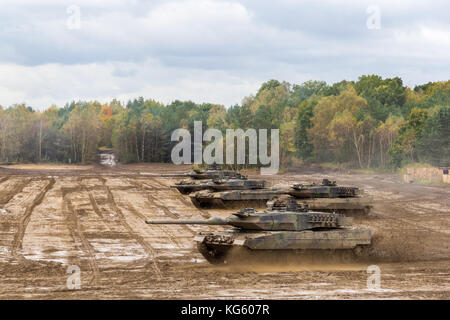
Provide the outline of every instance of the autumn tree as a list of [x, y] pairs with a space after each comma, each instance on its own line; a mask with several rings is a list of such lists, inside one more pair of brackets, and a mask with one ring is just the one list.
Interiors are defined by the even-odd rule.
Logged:
[[71, 161], [85, 163], [94, 160], [97, 152], [98, 142], [98, 133], [100, 121], [96, 108], [97, 106], [87, 103], [76, 107], [71, 112], [67, 122], [64, 126], [64, 128], [68, 135], [70, 140], [71, 154]]
[[450, 106], [444, 107], [437, 107], [431, 111], [430, 116], [425, 121], [423, 125], [423, 129], [417, 139], [416, 146], [418, 159], [422, 161], [427, 162], [436, 166], [450, 166]]

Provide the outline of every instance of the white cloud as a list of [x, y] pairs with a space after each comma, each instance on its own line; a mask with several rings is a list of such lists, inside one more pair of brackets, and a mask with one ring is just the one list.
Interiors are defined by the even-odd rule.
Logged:
[[[0, 64], [0, 90], [1, 104], [5, 106], [24, 102], [40, 110], [54, 104], [62, 106], [68, 101], [82, 99], [95, 99], [105, 103], [115, 98], [124, 101], [141, 96], [149, 97], [168, 104], [175, 99], [190, 100], [201, 103], [206, 102], [222, 103], [229, 105], [236, 103], [240, 103], [240, 99], [257, 88], [261, 84], [257, 79], [247, 80], [231, 76], [223, 71], [169, 68], [153, 60], [148, 60], [138, 65], [131, 63], [109, 62], [100, 64], [96, 63], [79, 65], [48, 64], [36, 66], [22, 66], [14, 64]], [[130, 77], [123, 74], [117, 75], [118, 70], [125, 73], [132, 69]]]
[[[0, 104], [5, 105], [25, 101], [35, 107], [46, 107], [53, 103], [62, 104], [73, 99], [99, 99], [105, 102], [116, 97], [124, 99], [141, 95], [167, 102], [177, 99], [191, 99], [197, 102], [211, 101], [228, 105], [240, 102], [243, 97], [255, 91], [262, 82], [272, 78], [298, 83], [312, 78], [329, 82], [355, 78], [360, 74], [377, 73], [383, 76], [402, 76], [407, 84], [448, 79], [450, 43], [449, 2], [443, 0], [406, 2], [395, 0], [380, 0], [375, 3], [381, 8], [381, 30], [366, 29], [366, 6], [375, 4], [368, 0], [355, 1], [268, 1], [254, 0], [242, 1], [196, 0], [178, 1], [108, 0], [46, 1], [20, 0], [3, 0], [0, 4]], [[66, 28], [67, 8], [71, 3], [81, 7], [81, 30], [70, 30]]]

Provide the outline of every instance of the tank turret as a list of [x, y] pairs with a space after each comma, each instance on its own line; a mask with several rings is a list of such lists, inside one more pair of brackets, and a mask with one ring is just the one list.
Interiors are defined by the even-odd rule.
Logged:
[[219, 191], [232, 190], [246, 190], [261, 189], [267, 187], [267, 182], [263, 180], [248, 179], [246, 176], [236, 173], [236, 175], [232, 177], [228, 176], [228, 177], [217, 178], [210, 180], [204, 180], [199, 182], [190, 180], [183, 180], [170, 187], [175, 188], [182, 194], [187, 194], [203, 190]]
[[186, 224], [209, 225], [227, 225], [244, 230], [279, 231], [298, 231], [315, 229], [320, 228], [341, 228], [351, 226], [352, 218], [339, 215], [334, 213], [308, 212], [280, 211], [265, 211], [259, 212], [252, 209], [244, 209], [225, 219], [215, 217], [205, 220], [147, 220], [146, 224]]
[[[224, 184], [223, 190], [220, 190], [221, 184], [209, 184], [201, 189], [198, 184], [187, 193], [196, 207], [203, 208], [237, 209], [246, 207], [263, 208], [276, 201], [296, 200], [298, 204], [307, 203], [311, 210], [326, 212], [335, 212], [347, 215], [356, 216], [363, 216], [369, 213], [373, 205], [373, 200], [356, 187], [348, 187], [338, 186], [335, 181], [324, 179], [321, 184], [295, 184], [288, 188], [258, 188], [261, 184], [252, 188], [248, 184], [258, 180], [248, 180], [246, 187], [230, 189], [233, 184]], [[179, 187], [181, 193], [184, 187], [184, 185]]]
[[339, 198], [356, 197], [358, 194], [358, 187], [349, 187], [337, 186], [336, 181], [331, 181], [327, 179], [323, 179], [322, 183], [320, 185], [315, 183], [309, 184], [295, 184], [289, 189], [288, 194], [294, 197], [299, 198]]
[[224, 219], [215, 217], [205, 220], [147, 220], [146, 224], [189, 224], [219, 226], [229, 226], [234, 227], [225, 231], [201, 233], [194, 238], [197, 243], [197, 247], [200, 252], [209, 262], [216, 264], [225, 262], [228, 254], [232, 248], [240, 248], [252, 252], [286, 251], [291, 252], [315, 252], [322, 253], [326, 251], [334, 253], [338, 251], [356, 254], [371, 243], [371, 229], [352, 227], [352, 218], [333, 213], [310, 211], [304, 206], [299, 207], [295, 201], [291, 201], [284, 207], [270, 208], [264, 211], [256, 211], [251, 208], [241, 210]]
[[200, 169], [194, 169], [190, 172], [179, 174], [163, 174], [160, 176], [165, 177], [182, 177], [191, 178], [195, 180], [208, 179], [218, 179], [226, 177], [232, 178], [233, 177], [238, 177], [241, 175], [235, 171], [231, 170], [209, 169], [204, 170]]

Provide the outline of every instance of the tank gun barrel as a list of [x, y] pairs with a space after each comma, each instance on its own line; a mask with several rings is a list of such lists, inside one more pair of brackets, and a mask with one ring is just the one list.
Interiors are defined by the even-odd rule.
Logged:
[[211, 218], [202, 220], [145, 220], [146, 224], [169, 224], [182, 225], [186, 224], [207, 225], [227, 225], [229, 224], [227, 220], [216, 217]]
[[179, 174], [162, 174], [159, 176], [164, 177], [189, 177], [190, 175], [190, 173], [181, 173]]

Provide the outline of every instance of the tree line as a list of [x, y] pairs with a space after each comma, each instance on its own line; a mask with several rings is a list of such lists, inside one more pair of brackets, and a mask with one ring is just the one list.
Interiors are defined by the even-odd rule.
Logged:
[[6, 108], [0, 106], [0, 159], [1, 163], [40, 162], [86, 163], [95, 160], [99, 148], [112, 148], [117, 152], [122, 163], [139, 162], [171, 162], [170, 155], [174, 142], [170, 141], [171, 133], [177, 128], [185, 128], [193, 133], [194, 121], [202, 121], [203, 129], [215, 128], [224, 132], [228, 128], [280, 129], [280, 147], [281, 165], [285, 167], [296, 161], [311, 163], [331, 162], [355, 168], [395, 168], [411, 162], [424, 162], [437, 166], [450, 166], [450, 81], [429, 83], [408, 88], [399, 77], [384, 79], [377, 75], [363, 75], [356, 81], [342, 81], [329, 85], [323, 81], [308, 81], [301, 84], [294, 84], [272, 80], [263, 83], [257, 92], [244, 98], [241, 104], [227, 108], [219, 104], [207, 103], [199, 104], [189, 101], [176, 100], [166, 105], [151, 99], [137, 98], [124, 103], [114, 99], [109, 103], [103, 104], [96, 101], [82, 101], [67, 103], [62, 109], [54, 105], [42, 111], [32, 109], [24, 104], [16, 104]]

